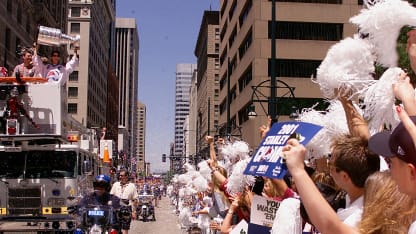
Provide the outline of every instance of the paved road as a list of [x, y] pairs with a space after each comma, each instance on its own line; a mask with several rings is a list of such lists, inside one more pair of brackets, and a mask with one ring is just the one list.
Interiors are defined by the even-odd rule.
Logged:
[[132, 221], [131, 228], [129, 233], [134, 234], [179, 234], [184, 233], [182, 229], [182, 232], [178, 223], [178, 216], [173, 213], [174, 207], [170, 205], [169, 199], [166, 197], [162, 197], [162, 200], [159, 201], [158, 207], [155, 208], [156, 217], [156, 221], [149, 221], [145, 222], [139, 221]]

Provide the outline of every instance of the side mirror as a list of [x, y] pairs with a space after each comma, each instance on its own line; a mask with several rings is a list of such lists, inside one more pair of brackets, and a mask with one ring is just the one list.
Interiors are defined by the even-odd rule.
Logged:
[[82, 170], [83, 174], [92, 175], [92, 169], [90, 161], [86, 160], [83, 162], [83, 166]]

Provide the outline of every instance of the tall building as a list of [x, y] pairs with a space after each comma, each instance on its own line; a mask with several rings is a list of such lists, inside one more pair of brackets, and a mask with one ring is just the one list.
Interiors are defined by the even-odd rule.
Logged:
[[175, 99], [175, 131], [174, 138], [175, 136], [174, 147], [174, 153], [173, 166], [175, 171], [181, 170], [182, 166], [182, 160], [185, 155], [183, 155], [184, 147], [184, 134], [183, 125], [187, 115], [189, 114], [189, 97], [192, 77], [197, 68], [196, 64], [177, 64], [176, 69]]
[[138, 116], [137, 112], [138, 108], [138, 87], [139, 39], [136, 22], [134, 18], [117, 18], [116, 21], [116, 73], [119, 80], [119, 108], [118, 112], [119, 128], [119, 136], [122, 136], [123, 141], [119, 141], [119, 150], [123, 150], [126, 155], [126, 166], [129, 166], [130, 159], [137, 156], [137, 130]]
[[[117, 134], [114, 132], [116, 123], [107, 121], [107, 108], [111, 108], [113, 101], [108, 101], [108, 92], [112, 93], [115, 91], [107, 84], [115, 82], [109, 80], [109, 68], [114, 62], [114, 56], [111, 54], [113, 41], [115, 14], [115, 0], [105, 0], [101, 1], [85, 0], [69, 0], [68, 34], [73, 35], [77, 34], [81, 36], [79, 54], [79, 68], [70, 75], [68, 83], [68, 112], [76, 119], [85, 126], [95, 128], [107, 127], [107, 135], [116, 140]], [[115, 76], [112, 77], [113, 81]]]
[[201, 23], [200, 29], [195, 48], [194, 53], [197, 58], [197, 103], [196, 134], [197, 154], [196, 161], [209, 157], [209, 149], [205, 141], [205, 136], [215, 134], [216, 128], [219, 124], [219, 105], [220, 101], [219, 96], [220, 91], [219, 86], [219, 74], [220, 64], [219, 59], [220, 39], [219, 16], [219, 11], [205, 11]]
[[[310, 80], [311, 76], [315, 76], [317, 68], [325, 56], [327, 51], [332, 45], [345, 37], [353, 34], [358, 30], [348, 23], [350, 17], [358, 13], [361, 8], [359, 0], [279, 0], [275, 1], [265, 0], [220, 0], [220, 7], [220, 105], [220, 124], [229, 123], [231, 134], [241, 132], [243, 138], [251, 147], [256, 148], [260, 142], [258, 127], [265, 124], [269, 106], [267, 101], [270, 96], [270, 80], [272, 76], [276, 76], [276, 97], [278, 101], [275, 105], [279, 121], [286, 120], [293, 110], [292, 105], [299, 109], [311, 106], [321, 99], [319, 87]], [[249, 120], [248, 114], [252, 109], [253, 105], [258, 117]], [[254, 86], [259, 91], [263, 91], [263, 98], [253, 91]]]
[[189, 94], [189, 113], [185, 120], [185, 123], [183, 127], [184, 135], [184, 154], [189, 161], [193, 161], [194, 164], [197, 157], [197, 125], [198, 107], [197, 84], [197, 76], [198, 72], [195, 72], [192, 77], [190, 89]]
[[135, 171], [142, 174], [145, 172], [145, 163], [146, 159], [145, 154], [145, 146], [146, 126], [146, 107], [142, 102], [138, 101], [138, 114], [137, 135], [137, 148], [136, 163], [136, 167]]
[[[0, 66], [6, 67], [11, 74], [14, 68], [20, 61], [20, 59], [16, 52], [19, 46], [32, 47], [34, 41], [37, 35], [37, 26], [40, 25], [59, 29], [63, 32], [66, 32], [67, 20], [68, 0], [56, 1], [52, 0], [36, 1], [26, 1], [4, 0], [0, 2], [0, 31], [2, 32], [0, 35]], [[49, 55], [47, 48], [48, 47], [42, 48], [45, 55]], [[64, 52], [64, 45], [60, 52]]]

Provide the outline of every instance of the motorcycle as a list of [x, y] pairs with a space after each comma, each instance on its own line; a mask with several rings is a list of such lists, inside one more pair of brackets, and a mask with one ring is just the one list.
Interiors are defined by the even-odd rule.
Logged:
[[117, 234], [118, 232], [119, 221], [117, 217], [118, 212], [109, 206], [91, 206], [87, 207], [75, 207], [68, 213], [79, 214], [79, 221], [76, 229], [74, 234]]
[[143, 223], [148, 221], [150, 217], [152, 217], [151, 221], [156, 221], [155, 213], [154, 211], [154, 207], [152, 203], [154, 197], [153, 195], [141, 194], [140, 196], [139, 194], [138, 203], [137, 209], [138, 219], [141, 215]]

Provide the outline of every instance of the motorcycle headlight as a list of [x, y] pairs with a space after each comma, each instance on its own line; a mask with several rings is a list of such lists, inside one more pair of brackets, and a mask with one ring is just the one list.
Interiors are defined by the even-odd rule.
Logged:
[[92, 234], [100, 234], [102, 233], [102, 229], [101, 227], [97, 225], [93, 225], [90, 232]]

